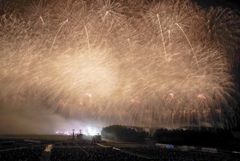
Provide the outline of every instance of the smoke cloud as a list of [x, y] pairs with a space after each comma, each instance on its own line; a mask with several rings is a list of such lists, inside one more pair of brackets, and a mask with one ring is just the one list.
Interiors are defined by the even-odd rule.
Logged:
[[89, 121], [81, 122], [75, 119], [71, 119], [66, 117], [62, 115], [57, 114], [38, 105], [37, 109], [35, 104], [33, 109], [29, 104], [16, 104], [12, 105], [12, 104], [1, 103], [0, 108], [0, 134], [53, 134], [59, 131], [67, 131], [71, 133], [73, 128], [77, 132], [81, 129], [86, 134], [91, 126], [91, 131], [100, 132], [102, 125], [94, 123]]

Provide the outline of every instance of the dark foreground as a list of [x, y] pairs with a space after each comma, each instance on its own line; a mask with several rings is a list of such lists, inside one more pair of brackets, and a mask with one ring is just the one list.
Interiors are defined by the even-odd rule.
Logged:
[[[154, 145], [141, 144], [121, 143], [94, 143], [90, 141], [78, 141], [54, 139], [48, 140], [49, 139], [38, 140], [34, 139], [34, 140], [18, 138], [19, 139], [7, 138], [9, 139], [3, 138], [0, 141], [0, 161], [38, 161], [50, 159], [50, 161], [83, 161], [87, 160], [92, 161], [102, 160], [127, 161], [145, 160], [160, 161], [240, 161], [239, 154], [234, 153], [231, 151], [203, 152], [200, 148], [192, 149], [187, 151], [174, 147], [174, 149], [169, 149]], [[45, 152], [48, 145], [53, 145], [49, 152]]]

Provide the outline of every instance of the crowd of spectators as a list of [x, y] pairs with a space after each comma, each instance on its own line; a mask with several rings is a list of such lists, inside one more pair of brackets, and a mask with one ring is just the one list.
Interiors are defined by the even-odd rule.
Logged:
[[[165, 148], [154, 146], [145, 146], [147, 145], [140, 146], [128, 147], [126, 146], [117, 148], [111, 147], [103, 147], [86, 143], [82, 144], [77, 142], [63, 142], [54, 144], [50, 154], [50, 161], [95, 161], [102, 160], [106, 161], [110, 160], [119, 161], [137, 161], [135, 160], [148, 161], [240, 161], [237, 157], [230, 156], [232, 154], [216, 153], [211, 153], [199, 151], [182, 151], [176, 148], [172, 149]], [[39, 161], [46, 146], [42, 145], [37, 146], [26, 147], [8, 150], [0, 151], [0, 161]]]
[[240, 161], [240, 160], [231, 156], [231, 154], [216, 153], [212, 153], [199, 151], [182, 151], [178, 149], [170, 149], [150, 146], [148, 147], [137, 147], [131, 148], [133, 147], [127, 147], [121, 148], [121, 150], [130, 152], [136, 154], [140, 154], [146, 156], [151, 157], [151, 160], [155, 160], [174, 161], [231, 161]]
[[92, 161], [105, 160], [124, 161], [133, 161], [140, 160], [140, 159], [137, 155], [133, 155], [109, 148], [97, 147], [82, 147], [84, 148], [77, 147], [73, 147], [69, 148], [65, 147], [56, 147], [52, 149], [51, 157], [50, 160], [53, 161]]
[[8, 150], [4, 150], [0, 151], [0, 161], [40, 161], [40, 158], [42, 153], [45, 148], [45, 146], [41, 145], [42, 146], [25, 147], [12, 149]]
[[69, 147], [59, 146], [52, 149], [51, 157], [51, 161], [82, 161], [86, 160], [91, 161], [103, 160], [126, 161], [134, 161], [139, 160], [146, 161], [144, 160], [150, 161], [148, 160], [157, 161], [240, 161], [240, 159], [235, 158], [228, 154], [214, 153], [210, 153], [198, 151], [183, 151], [176, 149], [170, 149], [162, 148], [154, 146], [130, 147], [112, 148], [113, 147], [108, 148], [92, 146], [78, 147]]

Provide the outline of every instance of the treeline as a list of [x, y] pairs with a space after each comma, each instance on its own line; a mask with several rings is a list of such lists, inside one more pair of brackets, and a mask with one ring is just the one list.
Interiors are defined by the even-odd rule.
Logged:
[[189, 129], [185, 130], [181, 129], [170, 130], [164, 129], [158, 129], [154, 134], [153, 138], [158, 142], [164, 143], [179, 144], [199, 145], [218, 145], [222, 144], [227, 141], [234, 138], [233, 137], [233, 136], [229, 130], [221, 129], [206, 128], [203, 128], [199, 129]]
[[[158, 142], [163, 143], [179, 144], [200, 145], [221, 145], [225, 142], [229, 140], [233, 139], [233, 134], [232, 136], [231, 131], [222, 129], [211, 128], [207, 128], [201, 127], [201, 129], [196, 128], [196, 129], [192, 128], [183, 130], [184, 129], [177, 129], [171, 130], [160, 128], [162, 129], [158, 129], [152, 134], [152, 138]], [[151, 137], [149, 133], [145, 131], [141, 128], [124, 126], [118, 125], [110, 125], [112, 126], [104, 127], [101, 132], [102, 138], [118, 141], [137, 142], [145, 142], [145, 138], [150, 137]]]
[[134, 142], [144, 142], [146, 137], [148, 137], [149, 134], [142, 129], [141, 128], [133, 127], [124, 126], [118, 125], [110, 125], [112, 126], [104, 127], [101, 132], [102, 138], [103, 138], [116, 141]]

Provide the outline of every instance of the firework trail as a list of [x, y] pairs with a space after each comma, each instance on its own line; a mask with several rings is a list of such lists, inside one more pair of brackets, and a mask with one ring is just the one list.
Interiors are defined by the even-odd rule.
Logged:
[[166, 0], [148, 3], [143, 1], [116, 1], [112, 0], [98, 1], [47, 1], [41, 0], [31, 3], [25, 3], [22, 7], [1, 16], [1, 40], [0, 73], [1, 101], [15, 103], [21, 101], [39, 104], [61, 114], [83, 119], [89, 117], [93, 119], [104, 121], [110, 124], [121, 124], [154, 127], [178, 128], [176, 127], [208, 124], [215, 127], [230, 127], [235, 125], [235, 112], [237, 105], [237, 94], [233, 71], [234, 63], [237, 56], [236, 51], [239, 40], [239, 17], [237, 13], [229, 9], [217, 8], [203, 9], [190, 1], [174, 0]]

